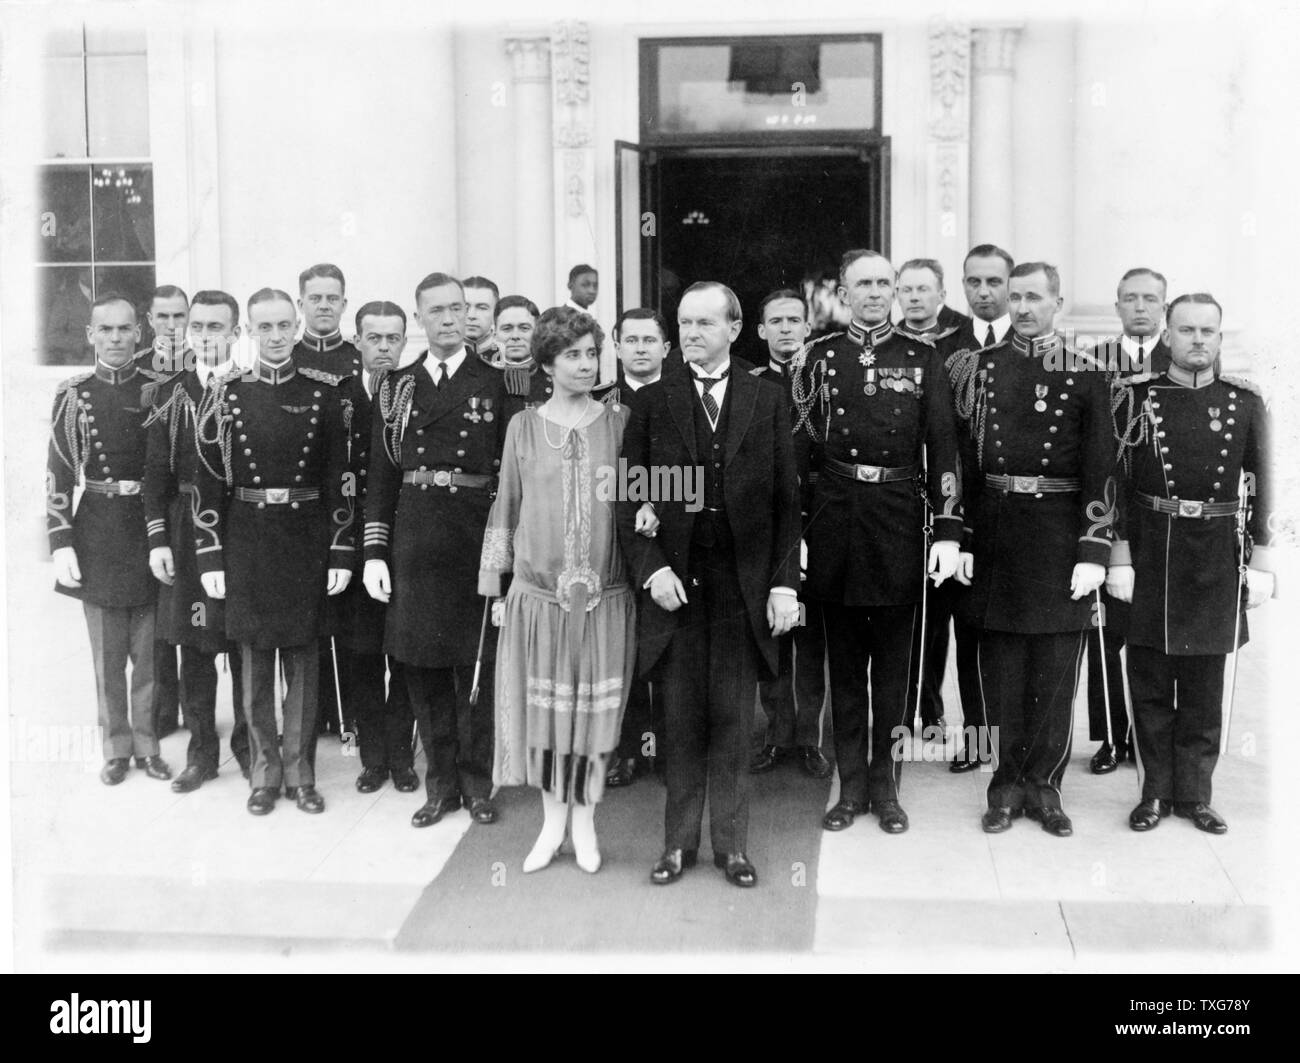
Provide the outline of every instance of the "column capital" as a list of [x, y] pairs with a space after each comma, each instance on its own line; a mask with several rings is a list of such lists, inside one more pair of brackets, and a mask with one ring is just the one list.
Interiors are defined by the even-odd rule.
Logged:
[[526, 36], [515, 36], [506, 38], [504, 42], [506, 54], [511, 58], [513, 78], [515, 82], [544, 82], [549, 84], [551, 76], [550, 63], [550, 50], [551, 44], [549, 34], [531, 34]]
[[1013, 73], [1015, 46], [1024, 23], [1005, 22], [1001, 23], [989, 23], [972, 27], [972, 65], [974, 73]]

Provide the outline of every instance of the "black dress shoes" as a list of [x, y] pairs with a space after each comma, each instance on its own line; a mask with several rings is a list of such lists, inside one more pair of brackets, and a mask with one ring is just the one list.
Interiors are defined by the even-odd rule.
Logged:
[[756, 869], [743, 852], [727, 854], [714, 853], [714, 866], [724, 870], [726, 879], [734, 885], [743, 888], [751, 888], [757, 885], [757, 878]]
[[1011, 828], [1014, 819], [1020, 817], [1023, 813], [1022, 809], [1003, 806], [990, 808], [983, 814], [981, 821], [983, 832], [992, 834], [1005, 832]]
[[205, 768], [195, 765], [189, 765], [171, 782], [171, 791], [181, 794], [192, 792], [200, 788], [203, 782], [214, 780], [219, 776], [216, 769], [211, 767]]
[[325, 809], [325, 803], [323, 798], [318, 792], [313, 785], [302, 785], [295, 788], [288, 788], [285, 795], [295, 800], [298, 809], [306, 813], [315, 814], [322, 813]]
[[170, 780], [172, 776], [171, 769], [159, 754], [145, 757], [136, 757], [136, 766], [143, 769], [149, 778], [163, 781]]
[[1127, 759], [1127, 750], [1125, 746], [1118, 744], [1114, 746], [1104, 741], [1092, 758], [1090, 764], [1090, 769], [1093, 774], [1107, 774], [1115, 771], [1120, 763]]
[[636, 780], [636, 758], [617, 758], [607, 773], [605, 783], [608, 788], [622, 788], [630, 785]]
[[909, 823], [907, 815], [897, 800], [885, 800], [872, 803], [872, 811], [877, 815], [881, 831], [892, 834], [901, 834], [908, 829]]
[[969, 755], [967, 750], [964, 748], [959, 751], [954, 759], [949, 765], [948, 770], [952, 773], [964, 773], [977, 769], [980, 765], [978, 758]]
[[697, 861], [697, 850], [668, 849], [653, 866], [650, 875], [651, 883], [659, 885], [671, 884], [682, 876], [684, 870], [695, 866]]
[[380, 789], [387, 778], [388, 773], [384, 768], [366, 767], [358, 776], [355, 783], [356, 788], [359, 792], [367, 794], [375, 792]]
[[411, 821], [412, 826], [418, 828], [428, 827], [436, 824], [447, 814], [454, 812], [460, 808], [461, 800], [459, 795], [438, 800], [429, 800], [413, 814]]
[[498, 814], [494, 804], [489, 798], [475, 798], [470, 801], [468, 808], [472, 819], [476, 822], [482, 824], [490, 824], [496, 822]]
[[765, 745], [752, 757], [749, 769], [751, 773], [763, 773], [773, 770], [785, 757], [787, 751], [774, 745]]
[[806, 746], [801, 749], [802, 765], [803, 769], [809, 776], [819, 779], [829, 778], [833, 770], [831, 764], [818, 747], [814, 746]]
[[279, 796], [279, 787], [260, 787], [253, 790], [247, 802], [248, 811], [255, 815], [265, 815], [270, 813], [274, 808]]
[[1171, 811], [1171, 802], [1161, 799], [1144, 799], [1131, 812], [1129, 818], [1129, 825], [1134, 831], [1143, 832], [1151, 830], [1158, 826], [1161, 819], [1167, 817]]
[[404, 793], [414, 792], [418, 789], [419, 781], [417, 774], [411, 767], [392, 769], [391, 776], [395, 790]]
[[129, 772], [130, 764], [129, 758], [114, 758], [105, 762], [100, 774], [101, 781], [106, 785], [116, 785], [121, 783]]
[[1040, 823], [1043, 830], [1058, 837], [1069, 837], [1073, 834], [1072, 824], [1068, 816], [1059, 808], [1030, 807], [1024, 810], [1025, 817]]
[[1173, 807], [1173, 813], [1181, 817], [1190, 819], [1196, 828], [1205, 832], [1220, 835], [1226, 833], [1228, 829], [1226, 822], [1215, 810], [1206, 803], [1200, 802], [1174, 802]]
[[840, 831], [852, 826], [857, 815], [866, 814], [870, 807], [866, 804], [853, 801], [841, 800], [823, 816], [822, 826], [829, 831]]

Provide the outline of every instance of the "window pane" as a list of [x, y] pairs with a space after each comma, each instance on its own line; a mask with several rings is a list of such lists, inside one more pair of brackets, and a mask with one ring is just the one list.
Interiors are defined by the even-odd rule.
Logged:
[[44, 89], [45, 95], [41, 118], [45, 131], [44, 156], [48, 158], [84, 158], [86, 154], [85, 101], [83, 59], [77, 58], [49, 58], [44, 60]]
[[88, 25], [85, 29], [86, 52], [91, 55], [128, 54], [144, 55], [147, 49], [146, 32], [142, 30], [115, 28], [97, 28]]
[[151, 168], [147, 166], [119, 166], [95, 164], [93, 168], [94, 242], [96, 262], [147, 262], [154, 258], [153, 205]]
[[38, 267], [37, 272], [40, 362], [49, 365], [90, 365], [94, 359], [85, 331], [89, 323], [92, 297], [92, 270], [88, 267]]
[[[136, 308], [138, 322], [142, 327], [142, 338], [147, 332], [146, 316], [155, 284], [155, 266], [148, 265], [124, 267], [96, 267], [94, 271], [96, 297], [109, 292], [114, 292], [127, 298]], [[137, 349], [142, 349], [144, 345], [143, 339]]]
[[648, 44], [657, 54], [658, 84], [642, 123], [647, 134], [734, 133], [768, 131], [870, 130], [878, 128], [878, 104], [875, 88], [879, 41], [795, 37], [726, 43], [680, 41]]
[[86, 166], [45, 167], [39, 175], [38, 190], [39, 262], [87, 262], [91, 261], [89, 170]]
[[86, 61], [86, 96], [88, 112], [89, 150], [93, 157], [147, 157], [149, 153], [149, 123], [147, 59], [143, 56], [109, 57], [89, 56]]

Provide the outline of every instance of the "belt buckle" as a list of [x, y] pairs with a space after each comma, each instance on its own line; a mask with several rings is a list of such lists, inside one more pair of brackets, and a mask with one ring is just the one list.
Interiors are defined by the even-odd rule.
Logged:
[[436, 470], [433, 475], [433, 485], [441, 487], [449, 487], [452, 482], [452, 473], [447, 470]]
[[1020, 493], [1033, 494], [1038, 493], [1039, 487], [1039, 477], [1035, 476], [1012, 476], [1011, 481], [1011, 491], [1015, 493]]
[[855, 466], [855, 471], [856, 479], [863, 482], [874, 483], [880, 482], [882, 475], [882, 469], [878, 467], [860, 464]]
[[132, 496], [141, 494], [142, 486], [141, 481], [128, 480], [119, 480], [118, 485], [120, 494]]
[[1193, 518], [1201, 518], [1203, 515], [1203, 502], [1195, 500], [1179, 500], [1177, 514], [1180, 517]]
[[266, 502], [270, 504], [287, 504], [289, 501], [289, 488], [274, 488], [265, 490]]

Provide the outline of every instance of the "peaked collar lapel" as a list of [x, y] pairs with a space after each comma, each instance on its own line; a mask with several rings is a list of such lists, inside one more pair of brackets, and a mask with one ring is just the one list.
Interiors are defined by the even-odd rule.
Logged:
[[661, 383], [665, 390], [665, 397], [669, 410], [688, 449], [693, 462], [698, 461], [698, 455], [694, 421], [694, 404], [697, 400], [692, 377], [689, 367], [683, 373], [661, 378]]
[[729, 377], [726, 400], [731, 404], [728, 413], [724, 460], [728, 466], [733, 459], [750, 425], [759, 388], [758, 380], [746, 371], [738, 374], [734, 372]]

